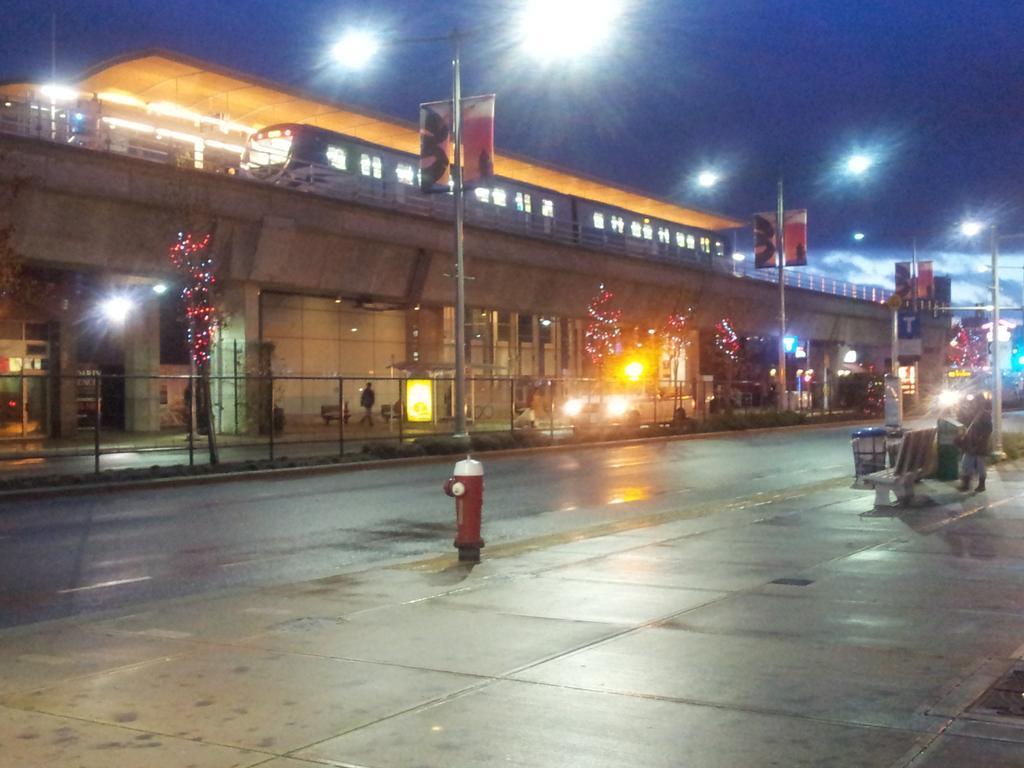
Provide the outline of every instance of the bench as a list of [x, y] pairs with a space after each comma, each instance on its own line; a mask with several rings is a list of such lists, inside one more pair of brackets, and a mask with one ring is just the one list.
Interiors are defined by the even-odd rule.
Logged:
[[914, 494], [913, 486], [920, 478], [929, 464], [935, 452], [936, 428], [907, 431], [904, 435], [893, 467], [866, 475], [863, 479], [867, 487], [875, 490], [875, 507], [889, 505], [889, 494], [892, 490], [901, 506], [909, 504]]
[[[325, 425], [329, 425], [332, 420], [339, 420], [342, 411], [337, 403], [332, 405], [321, 405], [320, 410], [321, 417], [324, 421]], [[350, 416], [347, 401], [344, 410], [344, 423], [348, 424]]]

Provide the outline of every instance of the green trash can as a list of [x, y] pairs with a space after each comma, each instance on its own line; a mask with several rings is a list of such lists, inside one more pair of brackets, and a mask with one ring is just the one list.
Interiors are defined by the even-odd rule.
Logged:
[[943, 418], [937, 421], [937, 478], [941, 480], [956, 480], [959, 475], [960, 450], [955, 443], [956, 439], [964, 430], [963, 424], [953, 419]]

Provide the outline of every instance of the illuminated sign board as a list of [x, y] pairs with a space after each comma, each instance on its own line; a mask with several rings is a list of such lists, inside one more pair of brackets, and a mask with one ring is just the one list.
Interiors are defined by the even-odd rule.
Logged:
[[430, 422], [433, 418], [433, 382], [428, 379], [409, 379], [406, 384], [406, 417], [409, 422]]

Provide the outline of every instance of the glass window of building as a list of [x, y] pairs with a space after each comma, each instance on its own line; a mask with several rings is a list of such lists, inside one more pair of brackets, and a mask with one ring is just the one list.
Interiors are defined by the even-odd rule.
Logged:
[[653, 228], [649, 221], [645, 221], [642, 228], [642, 234], [644, 239], [649, 240], [653, 240]]
[[701, 250], [705, 253], [711, 253], [711, 242], [710, 238], [706, 236], [702, 236], [700, 239], [700, 246]]
[[372, 172], [372, 160], [370, 154], [362, 153], [360, 157], [360, 173], [364, 176], [370, 176]]
[[541, 210], [542, 216], [547, 217], [554, 217], [554, 204], [552, 200], [548, 199], [542, 199], [542, 203]]
[[642, 232], [643, 228], [640, 222], [636, 221], [632, 221], [630, 225], [630, 231], [632, 236], [638, 238], [642, 237]]
[[686, 236], [686, 247], [691, 250], [695, 250], [695, 239], [694, 235], [690, 234]]
[[330, 166], [336, 169], [343, 170], [347, 170], [347, 153], [344, 148], [336, 146], [328, 146], [326, 150], [326, 158]]
[[520, 342], [533, 342], [533, 319], [532, 315], [526, 314], [520, 314], [518, 317], [518, 338]]
[[372, 174], [374, 178], [378, 179], [382, 179], [383, 175], [382, 170], [382, 159], [378, 156], [374, 156], [372, 159]]
[[396, 177], [400, 183], [408, 185], [413, 185], [415, 180], [415, 172], [413, 166], [410, 164], [399, 163], [396, 167]]
[[496, 188], [492, 190], [492, 201], [494, 205], [501, 207], [506, 207], [507, 203], [507, 194], [504, 189]]
[[670, 230], [666, 227], [658, 227], [658, 239], [660, 243], [669, 244], [671, 240], [670, 235]]
[[532, 203], [531, 194], [518, 192], [515, 195], [516, 210], [525, 213], [532, 213]]
[[486, 203], [490, 202], [491, 191], [487, 188], [479, 187], [474, 190], [475, 197], [481, 202]]
[[604, 229], [605, 223], [604, 214], [599, 212], [593, 212], [593, 224], [594, 228], [599, 229]]
[[675, 232], [675, 239], [677, 247], [682, 248], [686, 248], [686, 236], [684, 232]]
[[611, 229], [615, 232], [619, 234], [624, 234], [625, 228], [625, 223], [623, 218], [618, 216], [611, 216]]

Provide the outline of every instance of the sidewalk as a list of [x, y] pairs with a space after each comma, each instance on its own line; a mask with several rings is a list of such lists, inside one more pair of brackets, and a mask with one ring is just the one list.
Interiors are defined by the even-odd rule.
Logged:
[[1024, 764], [1024, 719], [967, 709], [991, 684], [1021, 662], [1024, 645], [1024, 471], [1005, 465], [983, 496], [955, 494], [949, 484], [927, 483], [921, 490], [939, 503], [891, 513], [871, 512], [872, 493], [831, 484], [622, 528], [614, 533], [550, 539], [484, 549], [484, 563], [472, 568], [455, 564], [454, 552], [432, 560], [350, 573], [313, 582], [162, 603], [114, 618], [60, 621], [0, 632], [0, 767], [183, 768], [354, 766], [359, 767], [566, 766], [809, 767], [1018, 768]]

